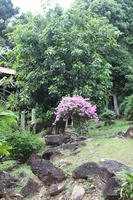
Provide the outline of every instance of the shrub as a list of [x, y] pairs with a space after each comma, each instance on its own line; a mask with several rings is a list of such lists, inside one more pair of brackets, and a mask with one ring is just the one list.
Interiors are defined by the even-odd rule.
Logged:
[[123, 185], [122, 184], [121, 194], [121, 198], [124, 199], [128, 199], [133, 200], [133, 172], [130, 172], [126, 171], [125, 175], [125, 179]]
[[14, 131], [18, 129], [17, 121], [17, 117], [13, 112], [6, 110], [1, 106], [0, 107], [0, 131], [1, 135], [3, 132], [3, 136], [6, 132], [7, 133]]
[[27, 161], [27, 160], [30, 156], [32, 153], [36, 153], [42, 150], [43, 144], [41, 140], [39, 139], [37, 135], [32, 135], [29, 133], [25, 133], [21, 134], [19, 133], [16, 133], [12, 134], [6, 134], [5, 138], [9, 145], [13, 146], [12, 147], [11, 152], [10, 150], [11, 155], [10, 156], [14, 159], [19, 161], [23, 163]]
[[20, 101], [18, 105], [18, 95], [20, 94], [13, 92], [15, 93], [12, 92], [8, 97], [7, 101], [6, 102], [6, 108], [8, 109], [12, 109], [10, 110], [15, 111], [19, 109], [20, 107]]
[[101, 113], [101, 118], [106, 119], [114, 119], [116, 117], [116, 113], [113, 111], [106, 108], [105, 108], [102, 114]]
[[[13, 147], [10, 150], [10, 155], [12, 158], [21, 162], [23, 162], [27, 161], [27, 160], [32, 153], [36, 153], [40, 151], [42, 149], [43, 145], [41, 141], [38, 137], [37, 135], [33, 135], [30, 133], [26, 133], [20, 134], [20, 131], [16, 132], [17, 127], [18, 128], [16, 120], [16, 117], [13, 112], [9, 111], [4, 111], [1, 107], [0, 112], [0, 140], [2, 141], [4, 140], [5, 142], [0, 143], [1, 147], [1, 154], [2, 154], [4, 147], [4, 152], [8, 154], [9, 146]], [[3, 155], [0, 155], [1, 156]]]
[[11, 150], [11, 146], [9, 146], [7, 142], [3, 140], [1, 140], [0, 143], [0, 159], [1, 161], [3, 157], [10, 155], [9, 151]]
[[76, 126], [76, 132], [80, 135], [88, 135], [88, 131], [89, 127], [88, 123], [82, 123], [84, 124], [80, 124]]
[[51, 109], [47, 111], [45, 117], [44, 122], [47, 126], [51, 126], [55, 118], [55, 110], [56, 109], [52, 108]]
[[120, 112], [126, 116], [129, 120], [133, 120], [133, 95], [126, 97], [122, 104], [121, 104], [120, 108]]
[[39, 124], [43, 124], [44, 128], [46, 129], [48, 127], [52, 126], [53, 123], [55, 118], [55, 108], [48, 108], [47, 112], [46, 110], [45, 112], [42, 108], [38, 107], [36, 109], [36, 123]]
[[78, 121], [78, 123], [83, 122], [84, 122], [89, 119], [93, 119], [97, 121], [98, 119], [98, 117], [96, 111], [96, 105], [92, 106], [90, 102], [87, 101], [89, 100], [82, 98], [84, 97], [78, 96], [75, 96], [71, 97], [63, 97], [57, 108], [56, 117], [55, 123], [61, 119], [62, 118], [67, 118], [72, 117], [73, 119]]

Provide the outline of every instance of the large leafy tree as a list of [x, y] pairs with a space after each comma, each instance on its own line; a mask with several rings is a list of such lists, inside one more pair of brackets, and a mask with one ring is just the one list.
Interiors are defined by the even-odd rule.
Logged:
[[105, 0], [87, 0], [89, 7], [90, 9], [93, 14], [95, 13], [99, 16], [103, 16], [107, 18], [111, 24], [112, 24], [118, 28], [121, 32], [121, 33], [118, 40], [118, 46], [112, 48], [107, 56], [108, 56], [107, 60], [111, 63], [112, 67], [112, 76], [113, 86], [112, 91], [117, 93], [119, 98], [120, 103], [126, 95], [130, 95], [133, 91], [132, 87], [133, 81], [132, 79], [133, 75], [133, 1], [129, 0], [109, 0], [111, 1]]
[[7, 51], [7, 47], [8, 49], [9, 44], [6, 34], [7, 34], [9, 30], [7, 32], [6, 28], [7, 30], [7, 25], [11, 18], [17, 14], [18, 14], [18, 8], [14, 8], [12, 3], [11, 0], [0, 0], [0, 60], [5, 60], [5, 55]]
[[4, 34], [3, 32], [6, 28], [6, 23], [8, 19], [9, 19], [18, 13], [18, 8], [14, 8], [12, 3], [11, 0], [0, 0], [0, 36], [3, 36]]
[[31, 14], [27, 15], [27, 22], [24, 24], [19, 24], [13, 33], [11, 38], [15, 46], [13, 50], [10, 54], [10, 62], [16, 67], [18, 74], [18, 80], [22, 82], [24, 88], [23, 93], [24, 97], [30, 98], [29, 104], [33, 107], [37, 103], [45, 112], [53, 107], [56, 107], [62, 96], [77, 94], [89, 98], [93, 102], [97, 103], [100, 109], [105, 104], [111, 89], [111, 80], [110, 76], [112, 67], [105, 55], [111, 49], [117, 45], [117, 39], [120, 33], [116, 27], [109, 23], [109, 20], [102, 16], [92, 15], [82, 2], [79, 6], [75, 5], [69, 10], [65, 12], [57, 5], [54, 10], [49, 10], [45, 16], [45, 17], [39, 15], [34, 17]]

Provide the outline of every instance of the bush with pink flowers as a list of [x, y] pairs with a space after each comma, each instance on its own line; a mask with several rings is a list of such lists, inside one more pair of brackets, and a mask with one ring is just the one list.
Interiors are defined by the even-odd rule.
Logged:
[[96, 105], [91, 105], [91, 103], [86, 99], [85, 99], [81, 96], [74, 96], [72, 97], [62, 97], [62, 99], [58, 106], [56, 110], [56, 118], [55, 123], [61, 119], [66, 119], [70, 117], [72, 117], [74, 120], [80, 122], [78, 123], [84, 122], [89, 119], [95, 119], [93, 120], [98, 121], [98, 118], [96, 110]]

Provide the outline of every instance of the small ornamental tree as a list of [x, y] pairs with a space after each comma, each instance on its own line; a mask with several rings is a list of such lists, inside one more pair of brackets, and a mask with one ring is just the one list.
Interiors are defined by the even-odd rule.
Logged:
[[93, 120], [98, 121], [98, 118], [96, 110], [96, 105], [92, 106], [90, 102], [86, 99], [85, 99], [81, 96], [75, 96], [71, 97], [62, 97], [62, 99], [58, 106], [56, 110], [56, 115], [55, 124], [61, 119], [66, 119], [70, 117], [72, 117], [74, 121], [79, 123], [84, 122], [89, 119], [95, 119]]

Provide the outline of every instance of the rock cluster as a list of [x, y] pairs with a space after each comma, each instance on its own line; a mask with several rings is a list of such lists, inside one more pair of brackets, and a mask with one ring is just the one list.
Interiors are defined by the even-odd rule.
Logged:
[[[55, 156], [60, 155], [59, 147], [63, 149], [64, 151], [65, 149], [72, 150], [76, 150], [80, 147], [85, 144], [84, 140], [88, 139], [84, 137], [71, 136], [71, 138], [70, 135], [47, 135], [49, 136], [45, 136], [45, 138], [46, 144], [52, 146], [52, 148], [47, 149], [43, 154], [41, 159], [36, 159], [31, 165], [32, 172], [37, 175], [40, 180], [45, 184], [49, 186], [49, 190], [48, 190], [50, 195], [53, 196], [61, 192], [65, 189], [63, 181], [66, 179], [64, 172], [61, 169], [56, 167], [52, 164], [50, 160]], [[119, 162], [113, 160], [103, 159], [98, 164], [94, 162], [89, 162], [85, 163], [78, 167], [72, 172], [72, 176], [74, 180], [81, 179], [86, 179], [86, 181], [88, 177], [93, 177], [94, 183], [96, 179], [96, 181], [100, 182], [102, 190], [102, 194], [105, 200], [116, 200], [120, 198], [120, 192], [122, 184], [122, 181], [117, 177], [117, 173], [124, 171], [122, 170], [126, 170], [130, 171], [129, 167]], [[85, 195], [85, 189], [81, 186], [83, 185], [75, 185], [72, 192], [71, 197], [72, 200], [78, 200], [83, 199], [84, 193]], [[67, 166], [66, 165], [63, 160], [63, 166]], [[61, 162], [59, 166], [62, 166]]]
[[[62, 168], [67, 166], [71, 164], [65, 160], [61, 159], [58, 167], [53, 164], [52, 161], [55, 157], [61, 155], [60, 148], [64, 150], [69, 150], [73, 152], [79, 151], [79, 147], [85, 145], [86, 137], [80, 137], [76, 135], [48, 135], [44, 137], [48, 147], [42, 155], [34, 154], [30, 157], [27, 164], [30, 165], [32, 171], [39, 179], [39, 181], [30, 178], [21, 190], [19, 194], [13, 192], [9, 195], [11, 199], [23, 199], [30, 195], [38, 194], [41, 187], [45, 186], [50, 196], [50, 200], [53, 200], [55, 195], [60, 195], [60, 200], [64, 200], [68, 199], [73, 200], [82, 200], [86, 194], [87, 190], [84, 186], [84, 182], [89, 183], [90, 179], [94, 181], [90, 188], [93, 190], [95, 188], [95, 183], [102, 190], [102, 194], [105, 200], [120, 200], [120, 192], [122, 185], [122, 180], [118, 179], [117, 173], [120, 173], [126, 170], [131, 171], [129, 167], [121, 163], [114, 160], [102, 159], [98, 164], [94, 162], [88, 162], [84, 163], [73, 170], [72, 174], [73, 175], [69, 177], [73, 183], [72, 184], [71, 192], [67, 197], [67, 193], [64, 190], [68, 187], [66, 178], [67, 178]], [[19, 180], [15, 177], [11, 176], [6, 172], [2, 172], [0, 175], [0, 198], [5, 198], [5, 193], [7, 188], [13, 188], [19, 184]], [[25, 173], [20, 173], [20, 179], [23, 179], [25, 177]], [[41, 196], [35, 199], [41, 200]]]
[[8, 173], [4, 171], [0, 173], [0, 198], [4, 198], [6, 194], [6, 190], [11, 189], [18, 185], [19, 183], [19, 181], [16, 177], [12, 176]]
[[[122, 185], [122, 180], [120, 180], [117, 176], [118, 171], [119, 173], [125, 170], [126, 170], [130, 171], [131, 169], [127, 166], [119, 162], [113, 160], [109, 160], [105, 159], [99, 162], [99, 166], [95, 163], [90, 162], [83, 164], [75, 169], [72, 174], [73, 178], [76, 179], [86, 178], [90, 176], [94, 176], [92, 177], [98, 176], [99, 178], [103, 183], [103, 189], [102, 193], [105, 200], [119, 200], [120, 196], [120, 192]], [[97, 182], [97, 179], [96, 180]]]

